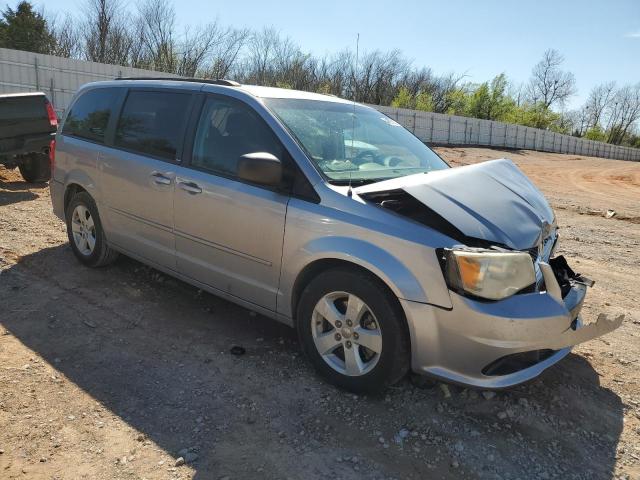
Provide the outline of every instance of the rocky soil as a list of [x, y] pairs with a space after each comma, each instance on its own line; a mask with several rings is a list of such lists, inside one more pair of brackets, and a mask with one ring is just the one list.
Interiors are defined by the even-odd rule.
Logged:
[[[575, 348], [574, 353], [530, 383], [502, 392], [479, 391], [409, 378], [378, 396], [356, 396], [339, 391], [318, 379], [302, 355], [293, 330], [217, 298], [124, 257], [111, 267], [94, 271], [78, 264], [68, 247], [63, 224], [52, 215], [47, 185], [24, 184], [16, 171], [0, 170], [0, 479], [8, 479], [423, 479], [427, 478], [512, 479], [640, 479], [640, 287], [640, 164], [562, 155], [465, 148], [441, 148], [440, 153], [456, 165], [506, 156], [516, 161], [552, 201], [562, 227], [561, 249], [577, 270], [598, 281], [587, 298], [583, 316], [588, 323], [601, 313], [627, 315], [621, 329]], [[247, 353], [237, 356], [229, 352], [232, 346], [243, 346]], [[616, 211], [612, 218], [606, 218], [606, 210]]]

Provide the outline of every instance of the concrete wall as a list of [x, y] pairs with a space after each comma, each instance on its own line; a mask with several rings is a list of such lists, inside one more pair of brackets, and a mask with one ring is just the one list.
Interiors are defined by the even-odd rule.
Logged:
[[[373, 107], [397, 121], [426, 143], [457, 145], [481, 145], [534, 150], [640, 161], [640, 150], [592, 141], [532, 128], [485, 120], [389, 107], [375, 106]], [[130, 76], [177, 76], [168, 74], [133, 68], [110, 65], [0, 48], [0, 93], [8, 93], [30, 91], [45, 91], [60, 114], [67, 107], [75, 91], [84, 83]]]
[[477, 145], [523, 149], [592, 156], [625, 160], [640, 161], [640, 149], [613, 145], [556, 133], [550, 131], [493, 121], [381, 106], [372, 106], [387, 115], [414, 133], [418, 138], [427, 143], [450, 145]]

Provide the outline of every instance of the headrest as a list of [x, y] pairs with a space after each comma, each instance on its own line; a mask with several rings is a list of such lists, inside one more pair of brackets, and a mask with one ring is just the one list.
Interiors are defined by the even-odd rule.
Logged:
[[226, 123], [226, 131], [229, 136], [244, 136], [254, 129], [255, 121], [248, 113], [242, 112], [233, 112], [228, 117]]

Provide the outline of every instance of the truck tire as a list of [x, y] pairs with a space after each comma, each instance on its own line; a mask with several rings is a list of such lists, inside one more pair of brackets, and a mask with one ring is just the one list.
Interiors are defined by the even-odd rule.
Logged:
[[37, 153], [33, 153], [24, 156], [19, 166], [19, 169], [25, 181], [32, 183], [39, 182], [45, 182], [50, 180], [51, 174], [49, 159], [46, 154]]

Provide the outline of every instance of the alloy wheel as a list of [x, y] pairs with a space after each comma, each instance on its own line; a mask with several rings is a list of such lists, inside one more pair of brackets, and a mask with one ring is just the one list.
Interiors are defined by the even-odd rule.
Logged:
[[355, 295], [345, 292], [332, 292], [323, 296], [315, 306], [312, 316], [312, 335], [316, 349], [326, 363], [339, 373], [349, 376], [361, 376], [371, 371], [379, 361], [382, 350], [382, 332], [378, 321], [368, 305]]
[[95, 248], [96, 240], [96, 232], [94, 222], [90, 211], [83, 205], [77, 205], [72, 213], [71, 226], [74, 242], [79, 252], [83, 255], [88, 256], [92, 254]]

